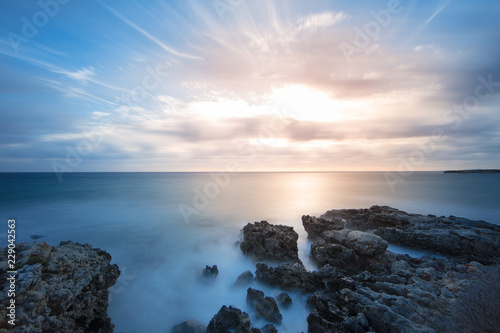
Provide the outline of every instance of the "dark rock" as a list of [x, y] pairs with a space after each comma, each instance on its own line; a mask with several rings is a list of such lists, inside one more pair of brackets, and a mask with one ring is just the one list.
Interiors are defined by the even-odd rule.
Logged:
[[302, 223], [305, 229], [308, 234], [308, 238], [312, 240], [317, 240], [323, 238], [323, 232], [330, 230], [340, 230], [344, 228], [344, 225], [341, 219], [336, 219], [328, 220], [321, 218], [312, 217], [308, 215], [304, 215], [302, 218]]
[[231, 306], [229, 307], [223, 306], [215, 316], [211, 320], [207, 328], [207, 333], [226, 333], [232, 330], [236, 330], [237, 333], [249, 333], [253, 332], [250, 326], [250, 318], [248, 314], [236, 308]]
[[254, 279], [254, 276], [252, 272], [251, 271], [247, 271], [238, 276], [237, 280], [234, 282], [232, 286], [235, 287], [242, 286], [246, 286], [252, 283]]
[[195, 320], [189, 320], [176, 325], [172, 328], [171, 333], [206, 333], [207, 331], [207, 326], [206, 326]]
[[[119, 270], [117, 265], [110, 265], [111, 257], [107, 252], [94, 248], [90, 245], [70, 242], [63, 242], [58, 246], [51, 246], [44, 242], [16, 244], [16, 257], [18, 266], [17, 270], [18, 274], [16, 282], [16, 325], [13, 329], [7, 322], [6, 307], [10, 299], [5, 288], [8, 284], [3, 284], [0, 290], [0, 331], [9, 328], [10, 332], [113, 332], [113, 325], [107, 314], [109, 288], [114, 285], [120, 274]], [[0, 275], [4, 276], [7, 269], [7, 249], [0, 249], [1, 257]]]
[[388, 243], [380, 237], [371, 233], [354, 230], [345, 229], [340, 231], [328, 231], [323, 234], [328, 242], [340, 244], [355, 251], [359, 255], [371, 257], [385, 252], [388, 246]]
[[281, 324], [282, 320], [282, 316], [280, 312], [277, 304], [274, 298], [265, 296], [263, 292], [252, 288], [248, 288], [247, 293], [246, 301], [250, 306], [254, 306], [256, 310], [257, 318], [265, 318], [267, 321], [278, 324]]
[[323, 287], [322, 281], [313, 273], [307, 272], [302, 264], [297, 263], [293, 264], [286, 264], [275, 267], [270, 267], [263, 263], [259, 263], [255, 266], [257, 267], [256, 276], [257, 280], [273, 286], [279, 286], [283, 290], [300, 290], [308, 292], [311, 292], [319, 288]]
[[243, 240], [239, 247], [245, 255], [250, 255], [256, 260], [269, 260], [281, 262], [290, 261], [299, 262], [297, 242], [298, 238], [298, 234], [293, 229], [293, 227], [278, 225], [272, 225], [265, 221], [247, 224], [243, 229]]
[[215, 278], [218, 276], [219, 272], [217, 265], [209, 266], [208, 264], [203, 270], [202, 275], [203, 277], [208, 278]]
[[288, 294], [283, 292], [284, 293], [280, 293], [276, 298], [277, 303], [281, 306], [287, 308], [285, 307], [289, 307], [292, 303], [292, 299]]
[[305, 231], [310, 231], [314, 237], [323, 238], [325, 232], [337, 228], [339, 219], [345, 224], [347, 228], [361, 231], [374, 230], [374, 234], [381, 237], [390, 243], [431, 251], [451, 256], [477, 261], [484, 264], [493, 264], [500, 256], [500, 227], [483, 221], [476, 221], [452, 216], [448, 217], [440, 217], [407, 213], [387, 206], [373, 206], [369, 209], [332, 210], [322, 215], [321, 219], [316, 219], [314, 228], [312, 230], [308, 218], [303, 226], [308, 225]]
[[278, 330], [271, 324], [266, 324], [261, 330], [262, 333], [278, 333]]

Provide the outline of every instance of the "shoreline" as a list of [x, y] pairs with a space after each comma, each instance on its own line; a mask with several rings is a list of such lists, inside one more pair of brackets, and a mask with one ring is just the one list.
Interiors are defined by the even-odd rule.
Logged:
[[467, 174], [495, 174], [500, 173], [500, 169], [473, 169], [469, 170], [447, 170], [442, 173], [448, 174], [447, 173]]

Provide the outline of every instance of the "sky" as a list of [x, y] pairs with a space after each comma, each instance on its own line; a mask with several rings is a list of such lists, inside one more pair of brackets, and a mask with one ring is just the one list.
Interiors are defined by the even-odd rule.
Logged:
[[238, 0], [193, 1], [17, 0], [0, 2], [0, 172], [160, 171], [414, 171], [500, 167], [500, 1], [439, 0], [434, 1]]

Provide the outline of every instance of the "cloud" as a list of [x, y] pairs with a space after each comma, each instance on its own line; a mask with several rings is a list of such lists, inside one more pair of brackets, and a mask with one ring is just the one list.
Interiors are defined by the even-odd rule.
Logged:
[[83, 82], [87, 81], [93, 76], [95, 76], [95, 70], [93, 66], [89, 66], [88, 68], [83, 68], [74, 72], [65, 72], [65, 75], [75, 80]]
[[335, 12], [330, 11], [317, 14], [311, 14], [307, 16], [299, 18], [298, 23], [299, 23], [298, 30], [301, 31], [310, 30], [315, 31], [320, 28], [325, 28], [344, 21], [348, 20], [352, 17], [344, 12]]

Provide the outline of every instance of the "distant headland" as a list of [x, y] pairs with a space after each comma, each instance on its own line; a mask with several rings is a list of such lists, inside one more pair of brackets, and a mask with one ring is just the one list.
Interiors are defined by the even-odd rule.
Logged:
[[476, 173], [485, 174], [500, 173], [500, 169], [475, 169], [471, 170], [447, 170], [443, 172], [445, 173]]

